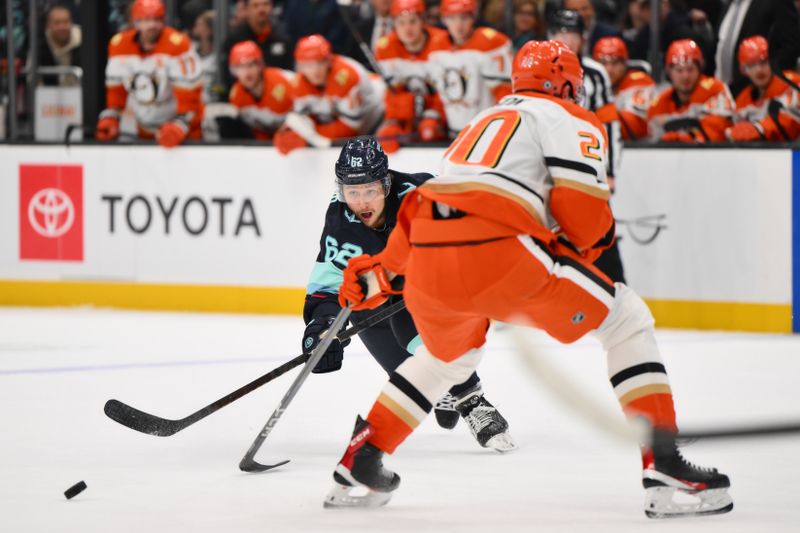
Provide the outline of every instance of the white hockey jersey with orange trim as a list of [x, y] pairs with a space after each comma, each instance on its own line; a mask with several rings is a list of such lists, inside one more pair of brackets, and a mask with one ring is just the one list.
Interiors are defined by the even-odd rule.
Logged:
[[314, 122], [318, 133], [330, 138], [341, 138], [371, 133], [380, 121], [383, 113], [383, 95], [378, 88], [384, 84], [375, 80], [359, 63], [347, 57], [334, 55], [331, 61], [331, 66], [323, 87], [315, 87], [302, 75], [296, 74], [293, 84], [294, 111], [309, 116]]
[[610, 193], [606, 175], [607, 137], [605, 129], [594, 114], [573, 103], [543, 95], [528, 93], [505, 97], [499, 104], [478, 114], [461, 132], [444, 155], [437, 177], [418, 187], [418, 194], [475, 217], [472, 224], [458, 224], [469, 229], [469, 235], [458, 236], [448, 224], [433, 224], [410, 236], [410, 242], [418, 243], [484, 239], [520, 234], [532, 236], [547, 244], [553, 243], [557, 235], [563, 235], [580, 250], [589, 250], [608, 234], [614, 223], [608, 201]]
[[444, 107], [451, 136], [455, 135], [479, 112], [491, 106], [504, 96], [510, 93], [511, 64], [512, 60], [511, 43], [507, 36], [491, 28], [478, 27], [466, 43], [460, 46], [454, 45], [446, 32], [434, 39], [433, 49], [429, 57], [430, 72]]
[[132, 97], [129, 101], [140, 130], [146, 134], [154, 134], [162, 124], [179, 116], [189, 125], [191, 138], [199, 135], [199, 125], [202, 118], [202, 75], [199, 59], [188, 36], [170, 27], [165, 27], [153, 51], [146, 53], [139, 46], [137, 30], [128, 30], [117, 34], [110, 40], [106, 70], [107, 108], [123, 111], [129, 92]]
[[[774, 75], [765, 90], [761, 94], [751, 85], [742, 90], [736, 100], [735, 122], [748, 121], [760, 124], [767, 141], [790, 141], [800, 137], [800, 88], [800, 74], [793, 71], [784, 71], [781, 76]], [[778, 104], [771, 114], [769, 110], [771, 105]], [[792, 83], [787, 83], [783, 78]]]

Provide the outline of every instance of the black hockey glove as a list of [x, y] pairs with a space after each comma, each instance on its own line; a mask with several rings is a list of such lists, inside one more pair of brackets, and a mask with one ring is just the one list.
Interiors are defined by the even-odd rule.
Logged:
[[[334, 316], [321, 316], [313, 319], [306, 327], [302, 344], [303, 353], [309, 354], [314, 350], [319, 343], [321, 338], [329, 329], [335, 318]], [[314, 373], [325, 373], [337, 371], [341, 368], [343, 359], [343, 348], [351, 342], [348, 338], [343, 344], [336, 338], [330, 345], [315, 367], [312, 371]]]

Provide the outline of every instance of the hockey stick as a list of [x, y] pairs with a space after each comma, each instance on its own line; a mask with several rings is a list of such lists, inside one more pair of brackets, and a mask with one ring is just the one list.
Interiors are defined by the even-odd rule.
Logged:
[[[309, 358], [309, 354], [302, 354], [195, 412], [181, 419], [174, 420], [164, 418], [141, 411], [115, 399], [108, 400], [105, 405], [104, 412], [111, 419], [131, 429], [151, 435], [164, 437], [173, 435], [194, 424], [305, 362]], [[342, 342], [356, 335], [401, 311], [405, 308], [405, 300], [401, 300], [372, 315], [363, 321], [339, 333], [336, 337]]]
[[345, 24], [372, 68], [383, 80], [389, 90], [393, 92], [396, 92], [393, 86], [378, 62], [369, 46], [366, 42], [358, 29], [353, 22], [347, 10], [352, 4], [352, 0], [336, 0], [339, 8], [340, 15]]
[[[583, 419], [614, 438], [644, 444], [648, 443], [652, 436], [650, 428], [645, 424], [626, 422], [620, 414], [601, 407], [599, 403], [554, 365], [548, 359], [529, 339], [521, 327], [513, 327], [511, 334], [516, 348], [526, 366], [534, 376], [552, 392], [554, 396], [566, 404]], [[716, 429], [701, 429], [680, 431], [676, 439], [683, 442], [707, 439], [725, 439], [794, 434], [800, 433], [800, 422], [794, 421], [769, 425], [746, 425]]]
[[288, 463], [289, 459], [270, 465], [264, 465], [257, 462], [253, 459], [264, 441], [277, 423], [308, 376], [336, 337], [333, 333], [339, 329], [349, 317], [352, 311], [351, 307], [345, 307], [338, 313], [327, 334], [312, 352], [306, 364], [286, 393], [279, 404], [253, 442], [240, 462], [239, 469], [245, 472], [263, 472]]

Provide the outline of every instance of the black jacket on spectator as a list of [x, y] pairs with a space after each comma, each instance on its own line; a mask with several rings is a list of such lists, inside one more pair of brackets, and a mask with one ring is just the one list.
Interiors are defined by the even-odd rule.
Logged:
[[596, 20], [588, 37], [588, 55], [591, 57], [594, 47], [598, 40], [604, 37], [621, 37], [621, 33], [620, 30], [613, 26]]
[[249, 25], [245, 23], [233, 30], [229, 35], [224, 44], [220, 60], [220, 68], [226, 88], [230, 88], [235, 80], [230, 72], [228, 61], [231, 48], [237, 43], [249, 40], [256, 42], [260, 47], [264, 55], [264, 59], [267, 66], [288, 69], [293, 69], [293, 57], [294, 45], [292, 41], [279, 27], [273, 26], [268, 36], [263, 42], [259, 42], [258, 38]]
[[[39, 40], [38, 49], [38, 67], [42, 67], [61, 66], [54, 55], [45, 37], [43, 37]], [[71, 66], [81, 66], [81, 50], [80, 45], [71, 48], [69, 52], [69, 62]], [[58, 86], [64, 77], [59, 75], [43, 75], [40, 79], [42, 84], [48, 86]], [[79, 83], [79, 80], [75, 79], [74, 83]]]
[[[705, 74], [713, 74], [715, 48], [714, 44], [693, 29], [687, 12], [679, 10], [671, 10], [661, 25], [661, 48], [658, 61], [662, 61], [668, 47], [673, 41], [684, 39], [693, 39], [702, 50], [706, 65], [704, 70]], [[630, 57], [636, 59], [650, 61], [649, 53], [650, 41], [650, 25], [641, 29], [628, 44]]]
[[292, 0], [287, 2], [282, 14], [282, 20], [292, 39], [296, 42], [302, 37], [314, 34], [322, 34], [331, 44], [334, 53], [348, 55], [349, 34], [342, 19], [336, 0]]
[[752, 36], [761, 35], [767, 38], [770, 51], [770, 61], [775, 69], [781, 71], [795, 69], [800, 51], [800, 25], [797, 6], [794, 0], [753, 0], [743, 20], [741, 28], [736, 40], [733, 56], [732, 80], [730, 86], [732, 93], [737, 94], [746, 86], [747, 80], [740, 70], [738, 59], [738, 47], [742, 40]]

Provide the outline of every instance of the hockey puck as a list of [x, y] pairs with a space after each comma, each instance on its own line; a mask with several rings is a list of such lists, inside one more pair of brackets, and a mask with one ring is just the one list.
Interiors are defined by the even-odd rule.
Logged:
[[65, 496], [68, 500], [74, 497], [86, 489], [88, 487], [84, 481], [79, 481], [79, 482], [67, 489], [64, 493]]

